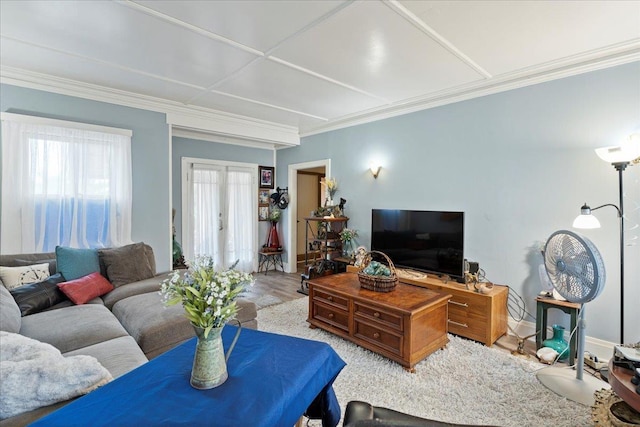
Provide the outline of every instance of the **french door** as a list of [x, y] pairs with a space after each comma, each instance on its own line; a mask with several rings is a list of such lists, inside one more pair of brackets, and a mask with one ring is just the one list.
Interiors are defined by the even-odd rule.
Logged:
[[183, 182], [186, 182], [186, 201], [183, 195], [183, 234], [185, 256], [189, 261], [200, 255], [210, 255], [218, 268], [227, 268], [238, 260], [237, 269], [248, 272], [257, 270], [257, 196], [258, 192], [257, 181], [257, 166], [233, 163], [209, 161], [202, 159], [183, 159]]

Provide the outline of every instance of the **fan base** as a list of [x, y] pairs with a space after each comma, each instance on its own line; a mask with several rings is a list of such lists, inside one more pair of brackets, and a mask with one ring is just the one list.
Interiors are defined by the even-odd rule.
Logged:
[[592, 406], [595, 401], [594, 394], [596, 390], [611, 388], [607, 383], [585, 373], [582, 380], [577, 379], [575, 370], [567, 368], [549, 367], [538, 371], [536, 375], [539, 381], [545, 386], [554, 392], [568, 399], [586, 406]]

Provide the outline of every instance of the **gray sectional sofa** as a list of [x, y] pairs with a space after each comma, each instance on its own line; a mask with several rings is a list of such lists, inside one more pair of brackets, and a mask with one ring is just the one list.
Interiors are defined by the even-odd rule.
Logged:
[[[122, 283], [123, 272], [108, 271], [102, 263], [102, 254], [100, 254], [102, 275], [108, 278], [117, 277], [121, 283], [113, 290], [82, 305], [75, 305], [68, 299], [39, 312], [21, 316], [21, 310], [13, 296], [4, 285], [0, 285], [0, 330], [19, 334], [54, 346], [65, 356], [87, 355], [95, 357], [111, 374], [114, 379], [132, 370], [158, 355], [194, 336], [193, 329], [184, 315], [181, 305], [164, 307], [159, 296], [159, 284], [167, 277], [167, 273], [155, 274], [155, 261], [152, 249], [144, 244], [145, 255], [153, 270], [153, 277], [129, 283]], [[14, 267], [53, 261], [56, 257], [54, 253], [37, 254], [0, 255], [0, 266]], [[23, 426], [70, 402], [66, 401], [20, 414], [0, 421], [0, 426]], [[239, 308], [238, 319], [244, 327], [257, 328], [256, 307], [252, 302], [238, 299]]]

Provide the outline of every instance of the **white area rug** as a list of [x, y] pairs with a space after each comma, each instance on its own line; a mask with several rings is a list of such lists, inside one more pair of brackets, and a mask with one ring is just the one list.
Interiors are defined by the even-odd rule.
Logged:
[[535, 370], [541, 368], [540, 364], [515, 357], [504, 351], [484, 346], [478, 343], [450, 335], [450, 342], [446, 349], [438, 351], [416, 365], [416, 374], [407, 373], [400, 365], [327, 332], [317, 329], [310, 329], [306, 321], [308, 313], [308, 299], [304, 297], [297, 300], [265, 308], [258, 312], [259, 330], [328, 342], [347, 364], [333, 385], [344, 415], [346, 404], [352, 400], [360, 400], [419, 416], [454, 423], [519, 427], [562, 426], [572, 427], [592, 425], [589, 408], [560, 397], [540, 384], [535, 375]]

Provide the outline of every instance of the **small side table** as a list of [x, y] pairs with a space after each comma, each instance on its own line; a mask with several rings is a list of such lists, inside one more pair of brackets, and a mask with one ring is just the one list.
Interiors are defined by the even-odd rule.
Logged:
[[266, 276], [270, 267], [277, 271], [278, 265], [284, 274], [284, 270], [282, 256], [283, 251], [259, 251], [259, 262], [258, 273], [263, 270]]
[[[536, 349], [542, 348], [542, 342], [546, 339], [547, 325], [547, 310], [553, 308], [558, 309], [570, 315], [570, 332], [574, 330], [577, 324], [578, 312], [581, 304], [558, 300], [546, 297], [536, 297], [537, 306], [536, 323], [536, 331], [539, 331], [536, 335]], [[577, 350], [577, 332], [572, 335], [569, 346], [569, 365], [573, 365]]]

